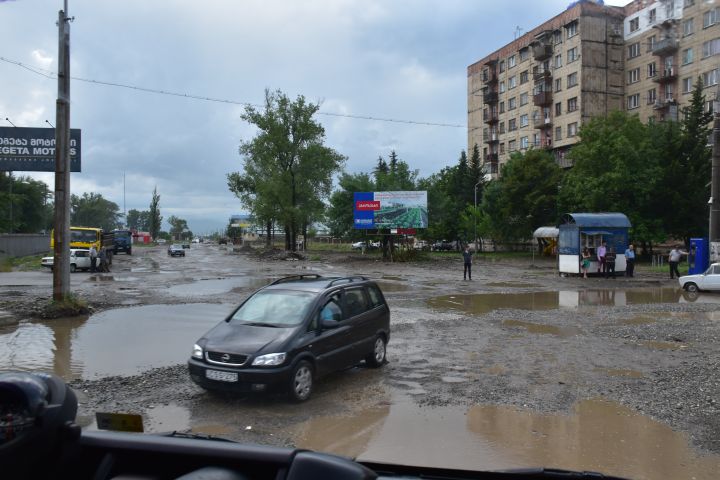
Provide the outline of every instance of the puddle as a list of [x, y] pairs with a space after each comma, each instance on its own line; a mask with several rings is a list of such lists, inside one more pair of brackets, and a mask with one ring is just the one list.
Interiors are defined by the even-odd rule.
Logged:
[[53, 372], [68, 381], [79, 378], [89, 379], [101, 376], [118, 375], [131, 375], [147, 369], [184, 363], [188, 358], [193, 342], [206, 331], [224, 318], [235, 306], [219, 304], [182, 304], [178, 305], [153, 305], [110, 310], [89, 317], [80, 317], [28, 322], [0, 328], [0, 370], [40, 371]]
[[148, 408], [143, 418], [143, 426], [145, 432], [154, 433], [162, 433], [176, 431], [185, 431], [190, 429], [190, 412], [187, 408], [174, 404], [168, 405], [156, 406]]
[[582, 334], [582, 330], [576, 327], [561, 327], [509, 319], [503, 321], [502, 324], [509, 327], [518, 327], [523, 328], [530, 333], [543, 334], [549, 334], [565, 338]]
[[461, 294], [440, 296], [428, 299], [427, 303], [430, 307], [441, 310], [450, 309], [472, 314], [481, 314], [500, 309], [549, 310], [561, 308], [573, 308], [587, 306], [622, 306], [636, 304], [676, 303], [684, 302], [683, 292], [676, 288], [659, 288], [650, 288], [624, 290], [604, 289], [593, 289], [577, 291], [554, 291], [519, 293], [507, 293]]
[[473, 406], [466, 410], [458, 407], [423, 408], [408, 402], [396, 403], [389, 407], [379, 407], [363, 411], [351, 416], [317, 417], [299, 426], [295, 444], [300, 447], [354, 457], [362, 461], [368, 461], [474, 470], [492, 470], [541, 466], [574, 470], [587, 470], [636, 479], [678, 478], [715, 479], [720, 468], [720, 455], [699, 456], [689, 447], [687, 437], [662, 424], [617, 404], [600, 400], [585, 400], [577, 404], [571, 415], [545, 414], [503, 406]]
[[103, 282], [137, 282], [141, 280], [137, 277], [118, 277], [111, 275], [93, 275], [88, 278], [88, 281]]
[[511, 288], [537, 288], [542, 285], [534, 283], [512, 282], [489, 282], [484, 285], [492, 287]]
[[440, 378], [443, 382], [448, 383], [463, 383], [468, 381], [468, 379], [464, 377], [450, 376], [441, 376]]
[[259, 288], [271, 283], [272, 279], [254, 277], [250, 276], [243, 276], [241, 277], [233, 277], [218, 279], [199, 280], [188, 284], [181, 284], [170, 287], [167, 291], [170, 294], [176, 296], [199, 296], [220, 294], [233, 291], [238, 288]]
[[644, 376], [642, 372], [630, 369], [614, 369], [600, 368], [596, 368], [595, 371], [604, 373], [609, 376], [612, 377], [638, 378], [642, 378]]

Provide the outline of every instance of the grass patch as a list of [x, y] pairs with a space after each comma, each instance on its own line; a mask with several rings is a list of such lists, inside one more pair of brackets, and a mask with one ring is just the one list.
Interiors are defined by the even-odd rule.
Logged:
[[52, 300], [44, 307], [42, 314], [43, 318], [50, 318], [69, 317], [88, 314], [90, 310], [86, 301], [83, 300], [71, 293], [66, 296], [63, 300], [59, 301]]
[[36, 271], [42, 269], [41, 262], [42, 257], [49, 255], [52, 255], [52, 252], [47, 254], [42, 254], [19, 257], [4, 257], [0, 262], [0, 272], [25, 271]]
[[310, 261], [321, 261], [321, 256], [316, 254], [312, 255], [309, 258]]
[[[654, 266], [650, 263], [638, 264], [636, 262], [636, 269], [639, 265], [643, 271], [647, 271], [655, 273], [663, 273], [669, 275], [669, 264], [665, 263], [661, 266]], [[678, 270], [681, 276], [688, 275], [689, 266], [687, 262], [683, 262], [678, 265]]]

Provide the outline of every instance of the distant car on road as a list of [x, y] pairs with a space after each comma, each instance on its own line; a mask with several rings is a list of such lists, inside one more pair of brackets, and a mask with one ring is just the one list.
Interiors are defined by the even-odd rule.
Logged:
[[280, 279], [254, 293], [226, 318], [200, 338], [194, 346], [188, 363], [191, 379], [205, 389], [244, 392], [287, 391], [293, 401], [305, 401], [311, 396], [316, 378], [323, 375], [351, 367], [364, 360], [367, 366], [375, 368], [383, 366], [386, 359], [386, 347], [390, 334], [390, 311], [379, 286], [373, 281], [361, 276], [339, 277], [324, 277], [317, 275], [298, 275]]
[[431, 249], [431, 250], [436, 251], [451, 251], [455, 249], [454, 243], [446, 240], [442, 240], [436, 242], [432, 244]]
[[[90, 269], [91, 265], [89, 253], [89, 249], [71, 249], [69, 258], [70, 264], [70, 271], [74, 272], [78, 270], [83, 270], [85, 271]], [[41, 259], [41, 265], [52, 270], [54, 265], [54, 256], [48, 256]]]
[[182, 246], [178, 244], [172, 244], [168, 249], [168, 255], [173, 256], [185, 256], [185, 252]]
[[696, 292], [701, 290], [712, 291], [720, 291], [720, 263], [713, 263], [704, 273], [700, 274], [682, 276], [678, 278], [679, 283], [682, 288], [689, 292]]
[[187, 249], [191, 248], [191, 246], [190, 242], [184, 241], [181, 245], [183, 249]]

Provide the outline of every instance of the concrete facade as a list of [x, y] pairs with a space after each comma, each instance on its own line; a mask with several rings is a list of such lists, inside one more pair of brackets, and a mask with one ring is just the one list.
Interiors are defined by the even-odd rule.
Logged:
[[719, 80], [720, 48], [720, 7], [705, 0], [636, 0], [623, 7], [602, 6], [592, 1], [578, 2], [563, 12], [468, 67], [468, 151], [477, 143], [482, 153], [488, 178], [494, 178], [514, 151], [524, 151], [530, 148], [544, 148], [552, 151], [559, 165], [571, 167], [565, 155], [578, 140], [577, 133], [582, 124], [592, 118], [622, 109], [637, 113], [643, 121], [677, 119], [683, 105], [687, 103], [698, 76], [703, 77], [708, 99], [713, 97]]
[[0, 236], [0, 256], [5, 256], [16, 257], [47, 253], [51, 252], [50, 245], [50, 234], [4, 234]]

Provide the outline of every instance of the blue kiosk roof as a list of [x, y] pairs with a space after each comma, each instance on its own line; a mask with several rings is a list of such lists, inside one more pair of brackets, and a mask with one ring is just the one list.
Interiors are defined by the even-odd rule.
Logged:
[[563, 215], [561, 219], [560, 226], [569, 225], [574, 225], [579, 228], [590, 227], [596, 228], [600, 227], [613, 228], [630, 228], [631, 224], [627, 217], [621, 213], [610, 212], [606, 213], [568, 213]]

